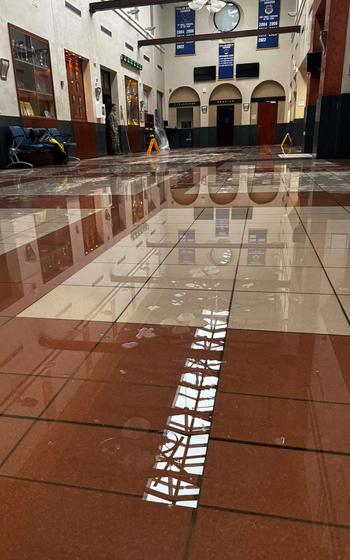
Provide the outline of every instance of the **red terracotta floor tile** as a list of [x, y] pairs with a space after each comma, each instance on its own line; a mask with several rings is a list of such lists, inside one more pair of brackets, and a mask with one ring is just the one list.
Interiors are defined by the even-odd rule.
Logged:
[[343, 206], [349, 206], [350, 204], [350, 193], [333, 193], [332, 191], [332, 196], [335, 201], [339, 204]]
[[336, 200], [333, 196], [331, 196], [326, 192], [308, 192], [307, 191], [298, 193], [298, 202], [295, 206], [307, 207], [318, 206], [334, 206], [337, 204]]
[[125, 384], [143, 384], [169, 386], [176, 387], [182, 374], [186, 371], [186, 363], [188, 359], [197, 360], [208, 358], [213, 358], [213, 352], [200, 349], [193, 348], [193, 344], [196, 340], [196, 328], [138, 324], [115, 324], [84, 362], [74, 376], [75, 378], [118, 382]]
[[340, 456], [314, 452], [295, 451], [250, 445], [246, 445], [211, 441], [209, 445], [205, 470], [200, 499], [201, 504], [238, 510], [248, 512], [262, 513], [295, 519], [323, 522], [350, 526], [350, 507], [348, 499], [350, 491], [350, 456]]
[[349, 339], [345, 336], [336, 336], [256, 331], [233, 330], [228, 329], [223, 360], [220, 376], [219, 390], [222, 391], [313, 400], [330, 401], [350, 403]]
[[11, 320], [11, 317], [3, 316], [1, 316], [0, 319], [0, 327], [6, 323]]
[[110, 323], [73, 321], [29, 318], [14, 318], [0, 327], [0, 373], [19, 373], [31, 375], [49, 375], [63, 377], [70, 375], [83, 361], [110, 326]]
[[167, 558], [174, 560], [182, 560], [191, 526], [191, 512], [184, 508], [171, 508], [145, 502], [140, 499], [23, 481], [0, 479], [0, 499], [2, 515], [2, 537], [0, 541], [0, 560], [163, 560]]
[[15, 375], [17, 374], [0, 374], [0, 414], [10, 414], [34, 417], [39, 416], [47, 405], [56, 394], [63, 384], [63, 379], [55, 378]]
[[4, 460], [9, 452], [13, 449], [16, 444], [26, 431], [31, 425], [32, 421], [23, 419], [19, 419], [11, 418], [0, 417], [0, 463]]
[[302, 401], [218, 393], [216, 397], [211, 436], [217, 438], [264, 443], [280, 446], [307, 448], [350, 453], [350, 405], [319, 403], [309, 403]]
[[51, 419], [59, 419], [109, 425], [128, 428], [137, 428], [145, 430], [163, 430], [170, 414], [175, 396], [175, 388], [161, 387], [154, 387], [139, 385], [123, 385], [116, 383], [97, 382], [74, 380], [68, 383], [46, 411], [43, 417]]
[[246, 515], [200, 508], [195, 529], [192, 538], [191, 552], [188, 560], [253, 560], [281, 560], [347, 560], [350, 556], [350, 530], [326, 526]]
[[162, 435], [158, 434], [70, 424], [46, 422], [38, 422], [25, 437], [0, 470], [0, 474], [4, 474], [22, 478], [111, 491], [143, 496], [146, 489], [147, 480], [154, 475], [153, 467], [162, 441]]

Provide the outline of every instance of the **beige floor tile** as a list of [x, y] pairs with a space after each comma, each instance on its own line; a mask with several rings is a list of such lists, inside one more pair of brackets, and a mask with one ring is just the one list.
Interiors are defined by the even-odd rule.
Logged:
[[232, 289], [236, 270], [236, 266], [226, 265], [217, 266], [215, 265], [174, 265], [162, 264], [151, 277], [147, 284], [147, 287], [158, 288], [213, 290], [222, 290], [227, 291]]
[[251, 216], [255, 219], [262, 217], [261, 221], [266, 221], [264, 220], [270, 221], [275, 219], [279, 219], [280, 216], [284, 216], [286, 218], [298, 218], [298, 214], [293, 207], [265, 207], [261, 208], [255, 207], [251, 209]]
[[239, 329], [314, 333], [327, 334], [350, 335], [350, 327], [335, 296], [329, 295], [274, 293], [235, 292], [233, 299], [229, 321], [229, 327]]
[[167, 223], [175, 223], [173, 224], [182, 223], [190, 223], [194, 221], [195, 217], [193, 208], [182, 208], [180, 209], [168, 209], [162, 210], [148, 220], [149, 223], [163, 223], [164, 221]]
[[325, 267], [331, 267], [350, 268], [350, 248], [338, 249], [329, 247], [327, 248], [317, 248], [318, 254], [322, 262]]
[[[196, 235], [203, 235], [203, 234], [215, 237], [217, 234], [216, 232], [218, 227], [220, 226], [211, 220], [198, 220], [190, 226], [189, 232], [195, 232]], [[225, 236], [229, 238], [234, 235], [239, 235], [243, 232], [245, 225], [245, 220], [231, 220], [228, 224], [228, 230]]]
[[7, 244], [6, 239], [1, 242], [0, 243], [0, 255], [4, 254], [8, 252], [17, 248], [17, 245], [13, 243], [8, 243]]
[[280, 267], [239, 266], [237, 273], [235, 287], [235, 291], [270, 292], [284, 292], [305, 293], [328, 294], [333, 294], [332, 288], [322, 268], [304, 267], [298, 267], [278, 266]]
[[338, 224], [344, 221], [349, 219], [349, 213], [344, 210], [343, 211], [340, 207], [340, 211], [336, 213], [332, 212], [326, 213], [327, 212], [320, 213], [304, 214], [300, 216], [302, 221], [306, 226], [311, 227], [317, 223], [325, 223], [329, 224], [336, 223]]
[[346, 295], [342, 295], [344, 296], [340, 296], [340, 300], [344, 308], [347, 315], [349, 322], [350, 320], [350, 297]]
[[262, 238], [252, 230], [247, 229], [244, 234], [243, 238], [243, 242], [262, 246], [266, 243], [267, 244], [271, 244], [282, 245], [286, 247], [296, 247], [307, 248], [311, 249], [312, 247], [311, 243], [308, 236], [304, 233], [293, 234], [277, 233], [266, 233], [266, 238]]
[[335, 268], [326, 267], [326, 271], [334, 288], [337, 294], [350, 295], [350, 266], [347, 268]]
[[5, 241], [18, 247], [26, 243], [29, 243], [41, 236], [39, 235], [38, 235], [34, 229], [29, 229], [24, 232], [16, 234], [11, 235], [9, 234], [5, 234], [3, 238], [3, 242]]
[[114, 263], [116, 264], [141, 263], [139, 262], [154, 264], [160, 264], [171, 251], [171, 247], [167, 248], [152, 248], [148, 247], [143, 244], [139, 247], [131, 247], [121, 246], [118, 244], [106, 251], [96, 258], [94, 262]]
[[345, 216], [345, 219], [331, 219], [324, 221], [317, 221], [311, 220], [304, 222], [304, 226], [308, 233], [313, 234], [350, 234], [350, 220], [348, 216]]
[[270, 266], [293, 266], [316, 267], [321, 267], [320, 263], [314, 250], [313, 249], [294, 247], [289, 247], [281, 249], [265, 249], [258, 246], [247, 249], [242, 249], [239, 264], [242, 265]]
[[228, 314], [231, 292], [216, 292], [210, 291], [158, 289], [143, 288], [119, 318], [118, 322], [162, 324], [184, 326], [207, 327], [210, 325], [212, 329], [219, 322], [226, 322]]
[[192, 231], [178, 241], [178, 246], [182, 246], [186, 245], [187, 247], [200, 245], [209, 246], [216, 246], [216, 245], [224, 247], [227, 246], [236, 245], [234, 244], [240, 245], [242, 240], [242, 232], [237, 234], [223, 235], [219, 235], [207, 233], [202, 234], [195, 231], [194, 237]]
[[110, 321], [114, 321], [130, 302], [133, 297], [139, 290], [139, 288], [117, 288], [77, 286], [72, 286], [62, 285], [55, 288], [48, 294], [40, 299], [20, 314], [21, 317], [30, 317], [60, 319], [79, 320]]
[[210, 266], [221, 266], [234, 265], [238, 262], [239, 248], [234, 248], [222, 246], [214, 242], [212, 247], [200, 248], [195, 247], [179, 246], [173, 249], [165, 259], [163, 263], [165, 265], [177, 265]]
[[350, 248], [350, 234], [348, 233], [319, 234], [313, 233], [309, 233], [309, 236], [312, 243], [316, 248], [328, 248], [339, 249]]
[[306, 217], [310, 216], [312, 217], [316, 217], [316, 219], [319, 215], [322, 221], [322, 216], [326, 216], [326, 220], [329, 217], [333, 219], [333, 217], [338, 215], [340, 216], [345, 215], [346, 211], [340, 206], [323, 206], [321, 207], [305, 207], [297, 208], [298, 214], [302, 217]]
[[274, 234], [287, 234], [291, 235], [295, 233], [305, 233], [300, 224], [300, 222], [294, 223], [289, 222], [288, 220], [284, 221], [259, 221], [255, 220], [253, 221], [247, 220], [246, 225], [245, 232], [243, 233], [248, 234], [253, 230], [264, 230], [267, 235]]
[[301, 223], [299, 218], [296, 212], [294, 213], [287, 213], [265, 214], [260, 213], [258, 214], [254, 213], [254, 209], [252, 214], [248, 216], [247, 225], [258, 223], [265, 223], [269, 225], [274, 225], [278, 224], [283, 225], [291, 225], [294, 227]]
[[122, 287], [142, 286], [150, 277], [157, 268], [159, 264], [152, 264], [148, 262], [144, 264], [135, 263], [135, 264], [118, 264], [111, 263], [93, 262], [85, 267], [77, 273], [73, 275], [62, 284], [67, 285], [98, 286], [113, 287], [124, 286]]

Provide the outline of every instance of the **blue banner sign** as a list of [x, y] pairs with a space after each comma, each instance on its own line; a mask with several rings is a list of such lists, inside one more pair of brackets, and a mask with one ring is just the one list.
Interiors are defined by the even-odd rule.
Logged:
[[[195, 11], [186, 6], [176, 8], [176, 37], [186, 37], [195, 35]], [[195, 41], [180, 43], [176, 43], [176, 56], [187, 55], [195, 55]]]
[[219, 44], [219, 79], [233, 79], [234, 75], [234, 44]]
[[[259, 12], [258, 29], [271, 29], [279, 27], [280, 15], [280, 0], [259, 0]], [[257, 43], [257, 49], [270, 48], [277, 48], [279, 45], [279, 36], [274, 34], [272, 35], [264, 35], [258, 36]]]

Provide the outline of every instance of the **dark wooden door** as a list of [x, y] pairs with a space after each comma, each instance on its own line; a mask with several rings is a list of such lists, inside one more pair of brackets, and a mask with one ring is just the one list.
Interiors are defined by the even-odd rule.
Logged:
[[278, 106], [277, 102], [258, 102], [258, 145], [269, 145], [275, 143], [277, 123], [277, 112]]
[[234, 124], [234, 106], [217, 106], [217, 146], [233, 146]]
[[68, 83], [68, 87], [72, 120], [87, 121], [84, 88], [83, 69], [82, 60], [77, 56], [67, 52], [65, 54]]
[[112, 100], [111, 81], [111, 77], [109, 72], [105, 70], [101, 69], [101, 74], [102, 96], [102, 101], [105, 106], [106, 116], [106, 122], [105, 129], [107, 148], [107, 154], [113, 154], [112, 147], [111, 136], [109, 131], [108, 122], [108, 117], [111, 111], [112, 107]]

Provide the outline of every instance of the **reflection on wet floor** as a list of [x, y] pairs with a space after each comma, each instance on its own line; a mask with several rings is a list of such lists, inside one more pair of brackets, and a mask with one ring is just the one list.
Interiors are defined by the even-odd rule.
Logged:
[[349, 372], [350, 296], [350, 161], [292, 160], [286, 164], [277, 159], [275, 148], [247, 148], [175, 151], [148, 158], [143, 154], [91, 160], [63, 168], [40, 168], [23, 172], [11, 170], [0, 174], [0, 441], [0, 495], [6, 511], [3, 526], [6, 544], [0, 543], [0, 556], [9, 542], [17, 542], [15, 558], [38, 558], [38, 544], [34, 544], [32, 520], [55, 541], [58, 525], [68, 547], [79, 511], [84, 517], [84, 547], [91, 543], [98, 514], [101, 535], [108, 540], [107, 527], [124, 533], [138, 548], [135, 558], [155, 559], [155, 547], [138, 547], [139, 534], [147, 544], [150, 532], [169, 536], [191, 560], [204, 557], [207, 545], [225, 559], [239, 537], [242, 560], [248, 550], [287, 550], [300, 559], [345, 560], [350, 557], [349, 460], [350, 385]]

